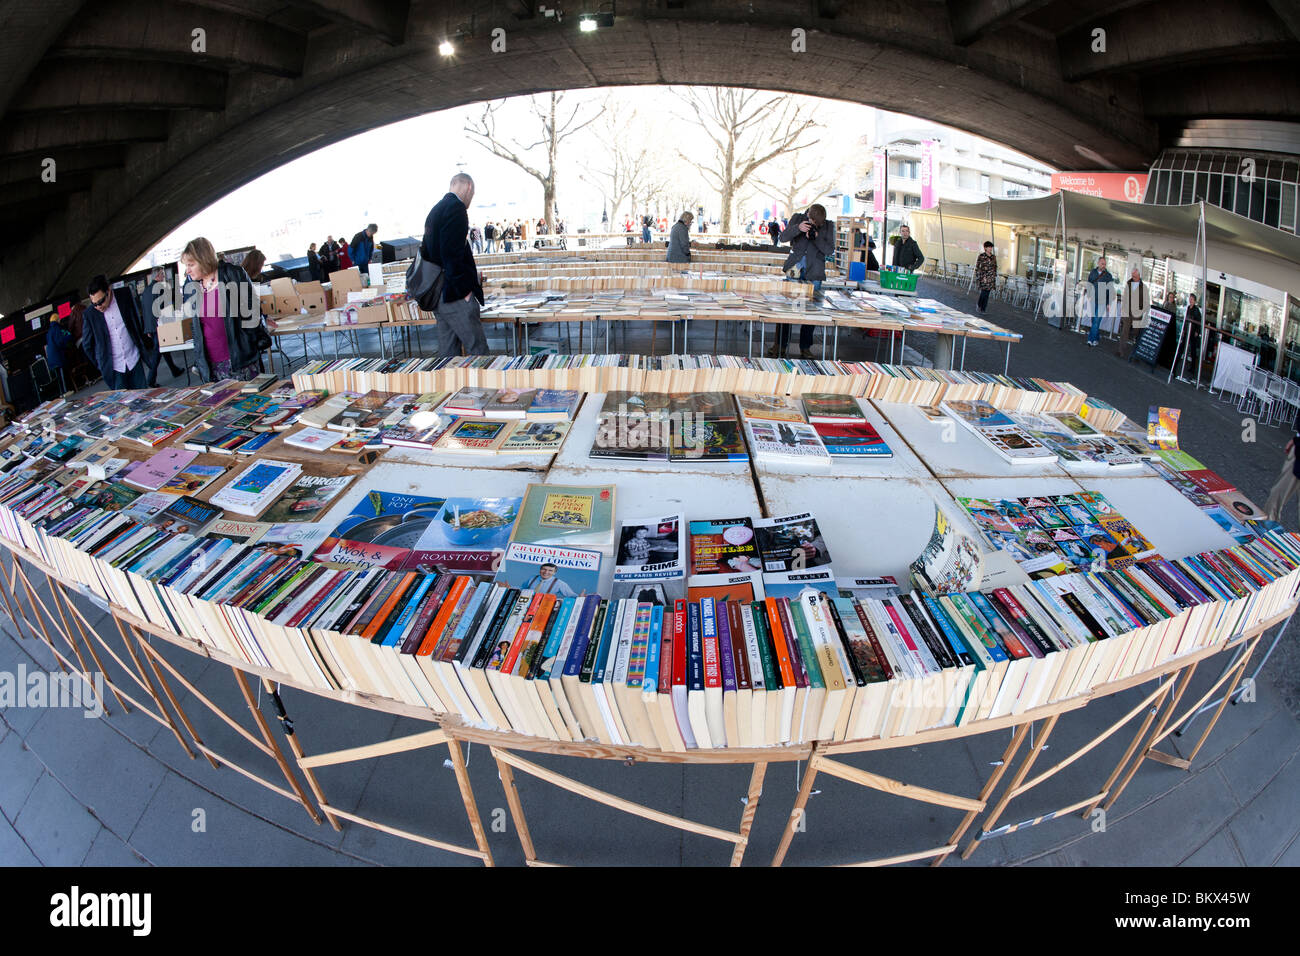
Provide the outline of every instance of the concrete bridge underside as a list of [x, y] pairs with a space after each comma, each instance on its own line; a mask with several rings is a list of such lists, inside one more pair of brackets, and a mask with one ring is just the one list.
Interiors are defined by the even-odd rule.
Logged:
[[[1142, 168], [1192, 120], [1213, 117], [1300, 120], [1300, 0], [1101, 0], [1085, 7], [1076, 0], [739, 0], [619, 0], [616, 5], [557, 0], [559, 22], [533, 0], [449, 3], [444, 0], [50, 0], [3, 3], [0, 21], [0, 312], [82, 287], [90, 274], [120, 272], [168, 231], [220, 196], [283, 163], [370, 128], [465, 103], [535, 91], [643, 84], [735, 85], [819, 95], [911, 113], [988, 137], [1062, 168]], [[578, 13], [615, 8], [612, 27], [579, 33]], [[792, 30], [806, 30], [806, 52], [792, 52]], [[438, 42], [456, 36], [456, 57], [439, 56]], [[492, 31], [505, 29], [505, 52], [492, 52]], [[41, 178], [47, 159], [56, 161], [54, 182]], [[203, 30], [203, 50], [196, 51], [195, 30]]]

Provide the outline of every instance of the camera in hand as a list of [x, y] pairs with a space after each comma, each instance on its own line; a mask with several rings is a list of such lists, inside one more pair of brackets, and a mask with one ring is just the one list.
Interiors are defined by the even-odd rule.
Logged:
[[810, 222], [808, 232], [807, 230], [806, 236], [810, 241], [816, 239], [818, 235], [818, 228]]

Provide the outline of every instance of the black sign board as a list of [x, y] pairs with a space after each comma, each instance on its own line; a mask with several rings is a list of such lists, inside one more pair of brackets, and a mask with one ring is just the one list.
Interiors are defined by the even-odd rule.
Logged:
[[1130, 362], [1134, 359], [1148, 363], [1154, 372], [1160, 353], [1162, 344], [1169, 330], [1172, 318], [1169, 313], [1152, 307], [1148, 312], [1149, 318], [1148, 325], [1143, 329], [1140, 337], [1130, 357]]

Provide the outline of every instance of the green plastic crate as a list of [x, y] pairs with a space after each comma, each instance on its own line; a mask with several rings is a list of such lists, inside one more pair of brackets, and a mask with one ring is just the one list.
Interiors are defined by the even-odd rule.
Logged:
[[880, 286], [885, 289], [914, 292], [917, 287], [918, 274], [913, 273], [886, 271], [882, 270], [880, 274]]

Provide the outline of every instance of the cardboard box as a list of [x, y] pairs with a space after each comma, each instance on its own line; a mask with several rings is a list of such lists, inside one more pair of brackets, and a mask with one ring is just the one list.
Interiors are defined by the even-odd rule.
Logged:
[[301, 297], [314, 294], [323, 295], [324, 291], [322, 283], [315, 281], [297, 282], [293, 291]]
[[380, 303], [357, 306], [355, 312], [355, 324], [369, 324], [386, 322], [388, 318], [387, 303], [381, 302]]
[[331, 273], [329, 278], [336, 303], [346, 302], [346, 292], [363, 289], [359, 269], [355, 266], [348, 269]]
[[302, 293], [298, 296], [303, 306], [310, 315], [318, 315], [324, 313], [327, 307], [325, 295], [323, 291], [314, 293]]
[[191, 338], [191, 319], [183, 319], [178, 321], [159, 323], [157, 327], [157, 343], [159, 347], [186, 344]]
[[259, 296], [259, 303], [260, 311], [265, 315], [273, 315], [277, 314], [276, 297], [272, 294], [268, 294]]
[[293, 280], [287, 276], [275, 278], [270, 281], [271, 294], [277, 297], [286, 296], [292, 296], [294, 292]]
[[286, 314], [298, 314], [303, 306], [298, 295], [281, 295], [277, 294], [275, 297], [275, 314], [283, 315]]

